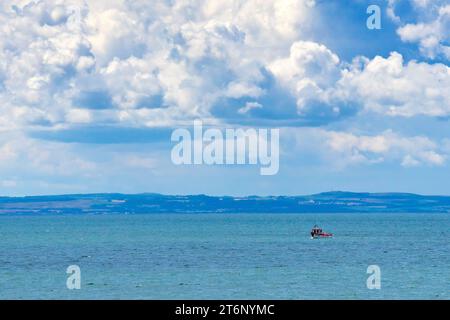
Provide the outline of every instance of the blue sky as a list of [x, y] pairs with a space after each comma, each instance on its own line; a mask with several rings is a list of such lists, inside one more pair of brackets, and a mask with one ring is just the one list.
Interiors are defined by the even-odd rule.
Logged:
[[[331, 190], [412, 192], [427, 194], [448, 194], [450, 143], [450, 3], [442, 0], [385, 0], [381, 1], [295, 0], [171, 1], [85, 0], [4, 0], [0, 8], [0, 195], [19, 195], [106, 192], [157, 192], [171, 194], [307, 194]], [[231, 127], [280, 128], [280, 170], [276, 176], [261, 176], [256, 166], [175, 166], [170, 159], [172, 130], [191, 125], [195, 119], [219, 128]], [[366, 8], [372, 4], [381, 7], [381, 30], [368, 30]]]

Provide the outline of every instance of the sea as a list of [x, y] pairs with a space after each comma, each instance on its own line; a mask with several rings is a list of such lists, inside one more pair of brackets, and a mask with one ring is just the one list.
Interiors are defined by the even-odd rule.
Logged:
[[[355, 213], [347, 214], [215, 214], [70, 215], [54, 216], [0, 216], [0, 299], [309, 299], [450, 299], [450, 214]], [[327, 239], [310, 239], [310, 229], [317, 223], [324, 231], [333, 233], [335, 237]], [[74, 266], [77, 270], [79, 289], [67, 284]], [[374, 286], [374, 276], [377, 276], [378, 286]]]

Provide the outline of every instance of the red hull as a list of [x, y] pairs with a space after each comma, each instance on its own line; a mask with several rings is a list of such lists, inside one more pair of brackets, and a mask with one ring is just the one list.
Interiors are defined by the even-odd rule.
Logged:
[[330, 233], [320, 233], [322, 234], [317, 234], [312, 237], [317, 238], [326, 238], [331, 237], [334, 235]]

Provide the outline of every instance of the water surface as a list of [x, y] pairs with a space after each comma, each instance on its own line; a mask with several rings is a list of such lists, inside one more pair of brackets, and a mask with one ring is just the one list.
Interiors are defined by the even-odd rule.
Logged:
[[[386, 299], [450, 299], [450, 214], [377, 214], [173, 214], [64, 216], [0, 216], [0, 298], [5, 299]], [[367, 267], [374, 264], [380, 266], [382, 274], [382, 290], [367, 290]], [[81, 290], [66, 289], [66, 267], [76, 264], [81, 268]], [[315, 223], [336, 235], [333, 239], [311, 240], [308, 232]]]

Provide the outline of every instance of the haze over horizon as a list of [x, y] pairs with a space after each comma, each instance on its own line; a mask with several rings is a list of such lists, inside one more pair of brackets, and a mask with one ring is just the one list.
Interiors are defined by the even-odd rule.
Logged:
[[166, 193], [150, 192], [125, 193], [117, 192], [103, 192], [81, 193], [65, 193], [45, 194], [47, 193], [39, 194], [40, 193], [32, 194], [17, 195], [9, 196], [0, 194], [0, 198], [15, 198], [38, 197], [53, 197], [76, 196], [110, 195], [120, 195], [129, 196], [150, 195], [173, 196], [203, 196], [217, 198], [223, 197], [242, 198], [261, 197], [259, 198], [272, 197], [304, 197], [322, 195], [348, 194], [361, 195], [407, 195], [423, 197], [450, 197], [450, 194], [424, 194], [405, 192], [375, 192], [355, 191], [333, 190], [331, 191], [326, 191], [308, 194], [231, 194], [218, 194], [198, 193], [194, 194], [188, 193], [170, 194]]
[[77, 214], [99, 215], [108, 214], [198, 213], [219, 213], [223, 214], [250, 213], [374, 213], [450, 213], [450, 196], [426, 196], [411, 194], [390, 193], [378, 194], [339, 192], [330, 192], [313, 195], [295, 196], [279, 196], [261, 197], [255, 196], [241, 197], [223, 196], [187, 195], [136, 194], [132, 195], [122, 194], [98, 194], [21, 197], [17, 198], [5, 197], [0, 197], [0, 215], [54, 215]]

